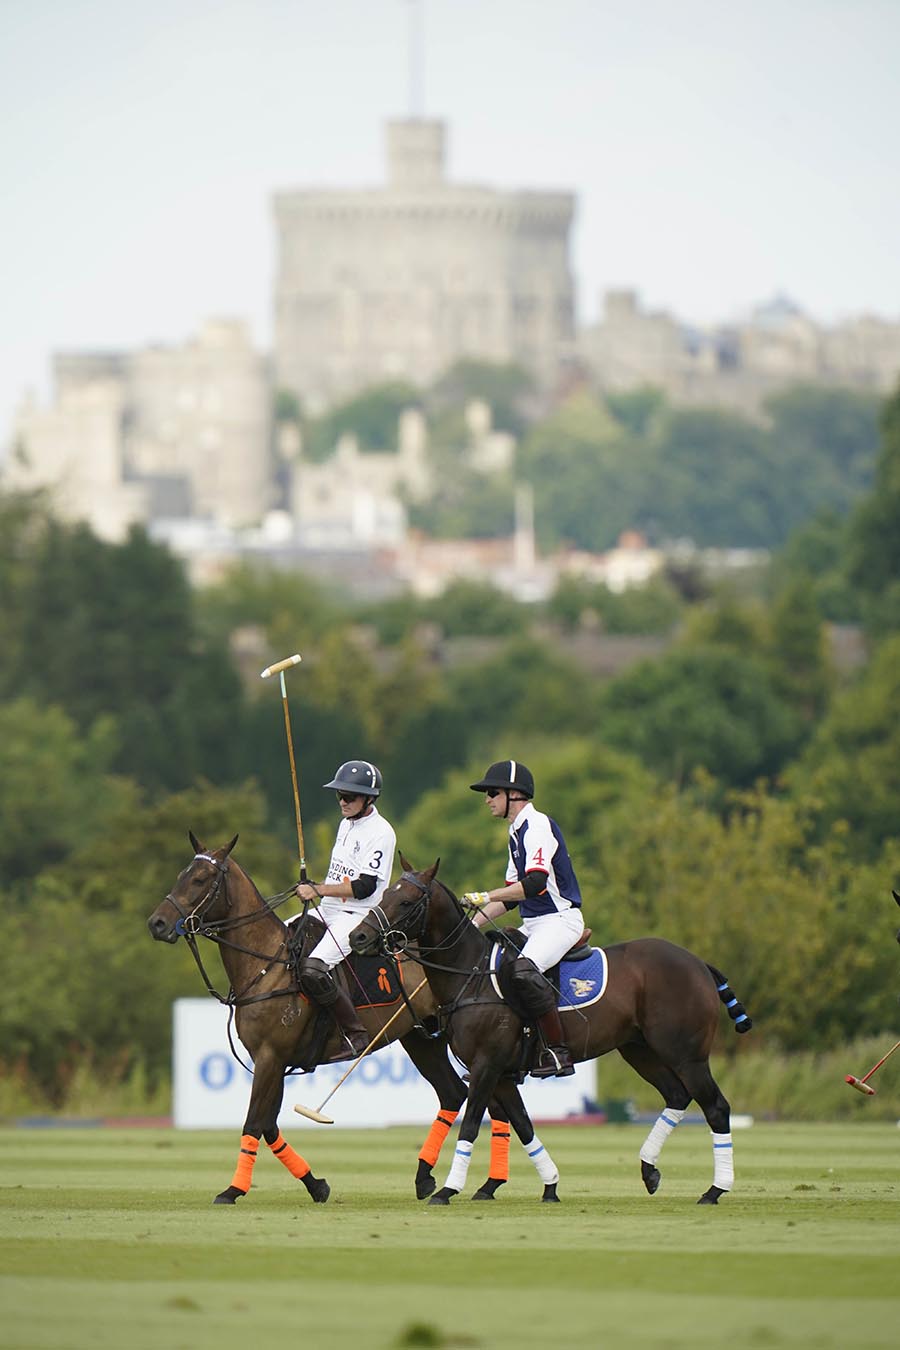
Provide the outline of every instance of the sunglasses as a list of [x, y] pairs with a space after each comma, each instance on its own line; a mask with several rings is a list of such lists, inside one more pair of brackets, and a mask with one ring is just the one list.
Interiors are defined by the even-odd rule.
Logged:
[[351, 803], [357, 801], [363, 794], [337, 791], [336, 796], [339, 801], [347, 803]]
[[496, 797], [507, 789], [495, 788], [489, 788], [485, 790], [485, 796], [492, 799]]

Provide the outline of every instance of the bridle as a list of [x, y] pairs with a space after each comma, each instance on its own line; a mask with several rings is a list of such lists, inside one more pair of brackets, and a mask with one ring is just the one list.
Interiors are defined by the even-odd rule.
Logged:
[[374, 930], [377, 948], [383, 955], [396, 958], [405, 952], [410, 941], [419, 937], [424, 930], [430, 899], [433, 878], [426, 883], [412, 873], [405, 871], [390, 890], [398, 889], [404, 881], [420, 892], [418, 899], [410, 901], [410, 918], [404, 929], [393, 927], [380, 904], [375, 906], [362, 918], [359, 927], [368, 927]]
[[[216, 873], [206, 894], [189, 912], [185, 911], [171, 891], [164, 898], [179, 915], [174, 931], [190, 940], [198, 935], [213, 936], [212, 930], [221, 931], [223, 926], [228, 924], [228, 919], [206, 926], [211, 931], [205, 931], [201, 920], [217, 898], [228, 871], [228, 862], [217, 859], [213, 854], [197, 852], [194, 856], [191, 865], [199, 860], [208, 862], [216, 869]], [[229, 910], [231, 907], [231, 901], [226, 889], [226, 903]]]
[[[243, 915], [231, 916], [232, 900], [225, 882], [230, 868], [228, 859], [222, 860], [207, 852], [197, 852], [189, 866], [198, 861], [209, 862], [216, 870], [208, 890], [188, 912], [170, 891], [165, 898], [179, 916], [175, 926], [176, 933], [185, 938], [208, 992], [220, 1002], [232, 1008], [293, 994], [297, 990], [292, 986], [251, 996], [249, 992], [267, 972], [272, 964], [281, 964], [290, 970], [290, 960], [277, 954], [286, 944], [285, 937], [274, 954], [258, 952], [226, 938], [224, 934], [256, 921], [265, 914], [270, 914], [295, 891], [292, 887], [264, 901], [261, 909]], [[257, 958], [266, 964], [239, 994], [232, 987], [224, 997], [215, 989], [205, 969], [197, 944], [197, 937], [204, 937], [218, 944]], [[223, 887], [227, 915], [221, 919], [211, 921], [205, 918], [213, 906]]]

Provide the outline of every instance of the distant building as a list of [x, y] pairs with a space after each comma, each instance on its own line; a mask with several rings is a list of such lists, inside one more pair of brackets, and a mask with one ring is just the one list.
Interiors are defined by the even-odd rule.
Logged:
[[220, 320], [206, 323], [196, 337], [181, 346], [145, 348], [133, 353], [70, 353], [55, 356], [55, 399], [46, 410], [29, 399], [19, 410], [14, 427], [14, 453], [4, 466], [3, 483], [12, 488], [47, 487], [62, 518], [87, 520], [101, 538], [120, 539], [133, 522], [147, 523], [159, 519], [202, 518], [228, 527], [258, 522], [271, 502], [272, 467], [269, 462], [270, 388], [266, 360], [253, 348], [244, 323]]
[[568, 251], [575, 196], [563, 192], [507, 191], [449, 182], [445, 175], [445, 126], [440, 121], [414, 119], [391, 122], [387, 128], [388, 182], [372, 189], [300, 189], [278, 193], [273, 200], [278, 235], [274, 360], [276, 385], [295, 393], [314, 411], [371, 385], [396, 379], [427, 385], [460, 357], [520, 364], [546, 389], [553, 389], [564, 361], [571, 357], [574, 335], [574, 288]]
[[606, 293], [602, 319], [579, 334], [579, 351], [584, 365], [601, 390], [622, 391], [648, 385], [661, 389], [676, 403], [725, 407], [752, 414], [758, 411], [765, 399], [779, 389], [798, 383], [837, 385], [887, 393], [900, 376], [900, 323], [866, 317], [855, 318], [829, 328], [818, 325], [783, 295], [758, 308], [743, 323], [704, 329], [690, 326], [667, 312], [642, 310], [636, 291], [619, 290]]

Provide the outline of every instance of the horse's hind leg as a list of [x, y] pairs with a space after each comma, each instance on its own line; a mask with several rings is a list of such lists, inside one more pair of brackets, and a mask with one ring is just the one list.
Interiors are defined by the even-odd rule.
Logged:
[[491, 1120], [491, 1139], [489, 1177], [470, 1198], [476, 1201], [492, 1201], [499, 1187], [508, 1182], [509, 1172], [510, 1123], [507, 1113], [495, 1096], [489, 1104], [489, 1112]]
[[713, 1183], [697, 1202], [704, 1205], [717, 1204], [719, 1197], [733, 1188], [734, 1178], [733, 1148], [730, 1127], [730, 1106], [712, 1075], [707, 1060], [689, 1062], [678, 1066], [678, 1073], [703, 1112], [712, 1134], [714, 1170]]
[[645, 1043], [620, 1045], [619, 1053], [641, 1077], [654, 1086], [663, 1098], [665, 1106], [642, 1144], [639, 1152], [642, 1182], [650, 1195], [654, 1194], [659, 1187], [661, 1176], [657, 1164], [664, 1143], [683, 1118], [691, 1099], [691, 1094], [676, 1073], [662, 1062]]
[[536, 1134], [516, 1084], [510, 1080], [500, 1080], [495, 1091], [496, 1098], [502, 1105], [516, 1134], [544, 1184], [542, 1202], [559, 1203], [557, 1188], [560, 1173], [554, 1161]]

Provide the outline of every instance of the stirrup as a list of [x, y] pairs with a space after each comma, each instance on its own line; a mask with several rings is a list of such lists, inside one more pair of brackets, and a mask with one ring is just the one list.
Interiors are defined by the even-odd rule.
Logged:
[[368, 1048], [369, 1042], [368, 1034], [364, 1032], [361, 1037], [357, 1032], [356, 1038], [359, 1042], [358, 1046], [354, 1045], [354, 1041], [349, 1033], [341, 1029], [343, 1044], [322, 1062], [327, 1064], [344, 1062], [356, 1059]]
[[536, 1064], [530, 1071], [531, 1076], [537, 1078], [561, 1077], [574, 1075], [575, 1067], [567, 1047], [546, 1047], [541, 1053]]

